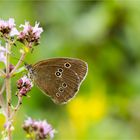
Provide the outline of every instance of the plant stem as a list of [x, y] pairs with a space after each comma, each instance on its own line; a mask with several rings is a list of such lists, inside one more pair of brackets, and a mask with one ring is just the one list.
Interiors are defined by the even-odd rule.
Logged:
[[18, 62], [10, 74], [10, 78], [11, 77], [20, 65], [22, 63], [24, 58], [25, 58], [25, 52], [23, 52]]
[[5, 72], [0, 69], [0, 76], [3, 76], [1, 77], [6, 76]]
[[5, 104], [3, 96], [3, 93], [5, 89], [5, 80], [0, 91], [0, 104], [3, 110], [5, 111]]
[[[10, 105], [11, 103], [11, 79], [9, 75], [9, 70], [10, 58], [10, 54], [8, 52], [10, 52], [10, 48], [11, 48], [9, 41], [7, 44], [6, 42], [6, 49], [9, 51], [7, 52], [6, 53], [6, 77], [5, 81], [6, 85], [6, 96], [7, 110], [7, 122], [11, 121], [8, 119], [10, 119], [11, 109]], [[10, 127], [12, 126], [8, 126], [8, 131], [7, 129], [8, 133], [8, 140], [11, 140], [12, 139], [11, 135], [11, 131]]]
[[11, 115], [10, 119], [12, 120], [15, 115], [15, 113], [19, 110], [20, 106], [22, 103], [22, 97], [18, 97], [18, 102], [15, 108], [14, 109], [14, 110]]

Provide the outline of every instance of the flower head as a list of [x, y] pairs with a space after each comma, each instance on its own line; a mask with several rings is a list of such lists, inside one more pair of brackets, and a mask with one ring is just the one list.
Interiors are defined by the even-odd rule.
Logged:
[[17, 86], [19, 93], [20, 96], [26, 96], [26, 95], [31, 89], [33, 85], [31, 81], [27, 76], [23, 76], [22, 78], [17, 81]]
[[[0, 20], [0, 32], [4, 35], [8, 35], [6, 34], [10, 35], [9, 34], [11, 35], [9, 36], [18, 35], [18, 32], [16, 28], [15, 27], [15, 22], [13, 18], [8, 18], [10, 19], [6, 21], [1, 19]], [[16, 32], [15, 33], [15, 31], [16, 31]]]
[[38, 44], [40, 38], [40, 34], [44, 31], [43, 30], [40, 26], [39, 28], [39, 23], [36, 22], [34, 27], [31, 26], [29, 22], [26, 21], [24, 25], [20, 25], [21, 29], [22, 28], [24, 29], [19, 33], [18, 38], [18, 40], [24, 44], [29, 43], [27, 44], [31, 44], [31, 45], [29, 45], [30, 48], [32, 44], [35, 44], [34, 45]]
[[51, 125], [46, 122], [48, 121], [44, 120], [43, 121], [39, 120], [39, 121], [31, 119], [32, 118], [26, 118], [28, 119], [24, 121], [23, 128], [28, 134], [30, 134], [34, 133], [36, 136], [37, 138], [38, 136], [39, 140], [44, 140], [49, 137], [52, 139], [54, 137], [55, 129], [53, 129]]

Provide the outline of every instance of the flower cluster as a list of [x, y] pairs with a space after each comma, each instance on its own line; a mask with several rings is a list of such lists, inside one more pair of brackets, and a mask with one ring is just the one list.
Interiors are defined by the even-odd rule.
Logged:
[[9, 18], [9, 20], [7, 21], [3, 21], [5, 20], [0, 19], [0, 31], [3, 35], [7, 35], [10, 34], [10, 36], [16, 35], [14, 34], [17, 33], [17, 29], [15, 27], [15, 22], [13, 18]]
[[37, 45], [39, 43], [40, 35], [43, 31], [43, 30], [40, 26], [39, 28], [39, 23], [36, 22], [35, 26], [33, 27], [31, 26], [29, 22], [25, 22], [25, 25], [20, 25], [20, 27], [23, 27], [23, 31], [20, 32], [18, 36], [18, 40], [23, 43], [26, 44], [28, 43], [29, 45], [27, 46], [31, 47], [32, 44]]
[[42, 120], [37, 121], [30, 118], [26, 118], [28, 119], [24, 121], [23, 128], [27, 133], [29, 135], [32, 137], [32, 136], [37, 140], [44, 140], [48, 138], [52, 138], [51, 139], [54, 137], [55, 129], [53, 129], [51, 125], [47, 123], [47, 122], [46, 120], [40, 121]]
[[17, 86], [19, 95], [18, 93], [18, 95], [22, 97], [22, 96], [26, 96], [27, 94], [31, 89], [33, 85], [31, 81], [27, 76], [23, 76], [22, 78], [17, 81]]
[[[2, 138], [0, 135], [0, 139], [7, 140], [11, 140], [12, 138], [11, 132], [14, 130], [13, 123], [13, 119], [16, 113], [19, 109], [22, 102], [23, 96], [27, 96], [29, 91], [30, 91], [33, 86], [31, 79], [26, 76], [21, 77], [16, 83], [17, 87], [17, 94], [18, 100], [16, 106], [12, 105], [12, 98], [11, 100], [12, 95], [11, 82], [10, 82], [12, 77], [21, 72], [25, 70], [25, 68], [20, 66], [24, 60], [28, 52], [33, 50], [33, 46], [38, 45], [39, 43], [40, 36], [43, 31], [43, 30], [40, 26], [39, 28], [39, 23], [36, 22], [34, 26], [30, 26], [32, 25], [27, 21], [23, 24], [22, 24], [18, 27], [16, 26], [15, 21], [13, 18], [9, 18], [8, 20], [4, 20], [0, 19], [0, 63], [2, 63], [0, 70], [0, 75], [3, 79], [1, 83], [0, 103], [0, 107], [6, 119], [6, 122], [4, 126], [4, 131], [0, 134], [2, 134]], [[44, 140], [48, 138], [48, 137], [53, 138], [55, 130], [52, 127], [52, 126], [45, 121], [37, 121], [30, 118], [28, 118], [24, 123], [23, 128], [28, 133], [26, 134], [32, 136], [29, 138], [36, 140]], [[15, 46], [20, 46], [16, 48], [19, 49], [20, 57], [17, 63], [13, 65], [11, 63], [11, 55], [12, 55], [14, 50], [13, 50]], [[5, 78], [7, 82], [5, 83]], [[19, 44], [19, 43], [16, 42], [20, 42], [20, 45]], [[3, 93], [6, 92], [6, 94]]]
[[1, 36], [3, 36], [7, 38], [8, 36], [12, 37], [17, 36], [17, 40], [24, 44], [26, 46], [30, 48], [34, 45], [38, 45], [39, 43], [40, 36], [43, 31], [43, 30], [40, 26], [39, 28], [39, 23], [36, 22], [34, 27], [30, 25], [30, 24], [27, 20], [24, 25], [22, 23], [19, 27], [24, 29], [20, 31], [16, 30], [18, 29], [14, 26], [16, 26], [15, 22], [13, 18], [10, 18], [10, 19], [6, 21], [1, 19], [0, 20], [0, 30]]

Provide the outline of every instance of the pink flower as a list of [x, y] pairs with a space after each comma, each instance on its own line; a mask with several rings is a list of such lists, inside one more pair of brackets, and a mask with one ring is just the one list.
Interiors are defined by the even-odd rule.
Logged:
[[28, 117], [27, 120], [24, 121], [24, 125], [27, 126], [31, 126], [33, 123], [33, 119], [30, 117]]
[[17, 85], [18, 91], [20, 96], [26, 96], [26, 94], [30, 91], [33, 86], [32, 82], [31, 81], [27, 76], [23, 76], [22, 78], [17, 81]]
[[14, 29], [13, 27], [10, 33], [11, 38], [12, 37], [16, 35], [19, 35], [19, 31], [14, 27]]
[[3, 21], [5, 20], [0, 19], [0, 28], [2, 29], [3, 28], [7, 28], [7, 27], [11, 29], [12, 28], [15, 26], [14, 19], [11, 18], [7, 21]]
[[24, 122], [23, 126], [24, 130], [29, 134], [32, 134], [33, 133], [37, 135], [35, 136], [41, 140], [44, 140], [49, 137], [52, 139], [54, 137], [55, 129], [53, 129], [51, 125], [46, 122], [48, 121], [44, 120], [45, 121], [38, 120], [40, 121], [33, 120], [30, 118], [29, 118]]
[[27, 120], [24, 121], [23, 129], [24, 129], [28, 134], [33, 123], [33, 120], [29, 117], [28, 116]]
[[13, 18], [9, 18], [9, 20], [7, 21], [7, 25], [11, 30], [14, 26], [15, 28], [15, 22]]
[[28, 34], [28, 33], [31, 29], [32, 28], [28, 21], [26, 21], [24, 26], [22, 23], [19, 27], [21, 27], [19, 28], [23, 27], [23, 31], [22, 32], [26, 34]]
[[38, 44], [40, 37], [40, 36], [43, 31], [43, 30], [40, 26], [39, 28], [39, 23], [36, 22], [34, 27], [31, 26], [29, 22], [26, 21], [24, 25], [20, 25], [21, 28], [22, 26], [23, 30], [19, 33], [18, 38], [18, 40], [24, 44], [28, 43], [29, 45], [30, 43], [29, 47], [31, 47], [31, 44], [35, 44], [34, 45]]
[[0, 19], [0, 32], [4, 34], [7, 34], [11, 36], [18, 35], [18, 32], [16, 28], [15, 27], [15, 22], [13, 18], [9, 18], [9, 20], [7, 21], [3, 21], [5, 20]]
[[45, 135], [51, 131], [52, 129], [51, 125], [46, 122], [46, 120], [42, 121], [40, 124], [40, 128], [43, 128], [44, 129], [44, 133]]
[[39, 28], [39, 23], [36, 22], [34, 27], [33, 28], [33, 33], [35, 34], [36, 38], [40, 38], [40, 34], [44, 31], [43, 30], [40, 26]]
[[39, 137], [42, 139], [46, 138], [48, 136], [51, 138], [55, 137], [54, 136], [55, 131], [50, 124], [48, 124], [46, 120], [42, 121], [35, 121], [33, 125], [33, 126], [37, 126], [34, 128], [37, 128]]

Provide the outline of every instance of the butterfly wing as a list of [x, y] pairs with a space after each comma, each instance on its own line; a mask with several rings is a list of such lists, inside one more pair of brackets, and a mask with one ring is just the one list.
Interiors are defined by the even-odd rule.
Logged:
[[76, 93], [78, 90], [81, 83], [81, 82], [85, 76], [87, 71], [87, 66], [83, 61], [75, 59], [59, 58], [55, 58], [53, 59], [52, 59], [41, 61], [34, 65], [33, 68], [33, 80], [42, 91], [49, 96], [50, 96], [55, 103], [62, 104], [67, 102], [76, 95]]
[[[82, 60], [73, 58], [53, 58], [51, 59], [43, 60], [39, 62], [34, 65], [35, 68], [39, 66], [47, 65], [50, 66], [59, 66], [68, 68], [72, 70], [77, 73], [77, 74], [80, 79], [81, 82], [86, 76], [88, 70], [88, 66], [87, 63]], [[69, 65], [70, 63], [70, 67], [66, 67], [68, 63]]]

